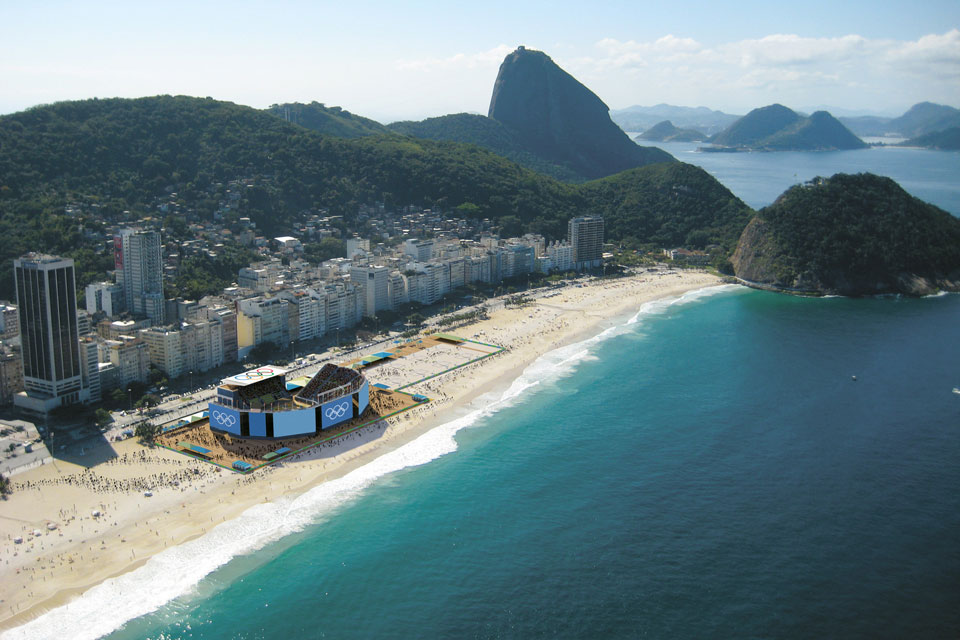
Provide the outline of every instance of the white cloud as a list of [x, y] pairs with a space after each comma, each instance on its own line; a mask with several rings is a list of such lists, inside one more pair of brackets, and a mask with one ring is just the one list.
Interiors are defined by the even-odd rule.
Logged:
[[943, 34], [929, 34], [912, 41], [867, 38], [854, 34], [830, 38], [814, 38], [791, 34], [777, 34], [709, 46], [692, 39], [669, 35], [648, 42], [607, 38], [594, 43], [595, 55], [566, 62], [570, 71], [612, 106], [666, 102], [689, 105], [707, 105], [741, 112], [776, 101], [797, 106], [814, 103], [895, 111], [920, 100], [931, 100], [960, 105], [960, 30], [953, 29]]
[[400, 59], [395, 62], [396, 69], [402, 71], [409, 71], [424, 72], [454, 70], [458, 69], [465, 70], [472, 70], [486, 68], [497, 68], [503, 60], [514, 48], [502, 44], [489, 50], [472, 53], [458, 53], [449, 57], [441, 58]]

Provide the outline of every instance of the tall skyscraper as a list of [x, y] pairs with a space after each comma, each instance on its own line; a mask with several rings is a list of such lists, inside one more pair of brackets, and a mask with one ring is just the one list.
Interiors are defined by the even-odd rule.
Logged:
[[602, 252], [604, 232], [604, 219], [598, 215], [571, 218], [568, 224], [568, 239], [573, 251], [573, 260], [575, 268], [579, 270], [586, 268], [596, 267], [602, 265]]
[[29, 254], [13, 261], [21, 334], [25, 393], [15, 396], [15, 404], [23, 409], [37, 413], [45, 413], [58, 406], [83, 401], [82, 364], [80, 353], [74, 268], [74, 260], [39, 254]]
[[115, 264], [118, 284], [123, 288], [125, 302], [127, 310], [135, 315], [146, 316], [156, 325], [163, 324], [164, 318], [164, 302], [162, 276], [163, 268], [161, 249], [161, 237], [159, 232], [124, 229], [114, 238]]

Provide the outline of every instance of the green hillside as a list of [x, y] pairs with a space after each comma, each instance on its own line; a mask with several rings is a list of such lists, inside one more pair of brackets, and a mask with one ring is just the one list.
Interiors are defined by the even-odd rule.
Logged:
[[761, 210], [744, 230], [732, 259], [737, 275], [743, 279], [783, 288], [849, 295], [864, 295], [893, 292], [924, 295], [940, 289], [960, 290], [960, 220], [939, 208], [911, 196], [891, 179], [870, 174], [838, 174], [828, 179], [820, 178], [790, 188], [771, 205]]
[[431, 118], [420, 121], [402, 121], [389, 124], [388, 129], [399, 134], [437, 141], [446, 141], [477, 145], [534, 171], [568, 182], [581, 182], [585, 179], [569, 168], [548, 162], [525, 149], [514, 132], [498, 121], [488, 117], [473, 114], [461, 113]]
[[373, 120], [353, 114], [338, 107], [326, 107], [323, 103], [312, 102], [308, 104], [296, 103], [276, 104], [269, 107], [266, 111], [283, 119], [326, 135], [348, 138], [353, 138], [371, 135], [378, 135], [388, 133], [387, 127]]
[[671, 172], [656, 164], [582, 186], [569, 185], [534, 172], [476, 146], [387, 135], [350, 139], [324, 136], [253, 108], [209, 99], [163, 96], [137, 99], [90, 100], [60, 103], [0, 117], [0, 231], [6, 240], [0, 247], [0, 296], [11, 296], [10, 259], [29, 250], [92, 254], [78, 263], [80, 285], [109, 267], [109, 259], [92, 253], [98, 244], [82, 233], [95, 234], [100, 227], [95, 221], [73, 219], [63, 212], [67, 203], [94, 203], [101, 219], [120, 223], [150, 213], [158, 216], [155, 199], [175, 197], [199, 219], [213, 220], [218, 186], [235, 179], [248, 179], [243, 210], [268, 234], [287, 232], [303, 211], [322, 207], [351, 223], [361, 203], [413, 204], [449, 210], [465, 203], [474, 216], [500, 219], [511, 215], [524, 229], [563, 238], [569, 216], [591, 213], [611, 216], [610, 238], [683, 244], [700, 219], [690, 212], [715, 211], [715, 225], [697, 242], [739, 234], [749, 209], [704, 171], [680, 164]]

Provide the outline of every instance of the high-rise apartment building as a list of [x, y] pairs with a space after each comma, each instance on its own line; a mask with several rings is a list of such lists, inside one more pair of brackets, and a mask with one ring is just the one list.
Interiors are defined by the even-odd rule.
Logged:
[[351, 280], [358, 288], [358, 295], [362, 292], [362, 296], [358, 301], [362, 306], [362, 312], [364, 316], [373, 317], [379, 312], [391, 308], [388, 286], [389, 281], [390, 269], [384, 266], [372, 265], [353, 265], [350, 270]]
[[49, 255], [29, 254], [13, 261], [21, 337], [24, 384], [25, 391], [15, 396], [15, 404], [27, 411], [44, 414], [56, 407], [86, 400], [83, 393], [82, 368], [79, 340], [74, 261]]
[[571, 218], [568, 224], [568, 241], [572, 247], [573, 253], [573, 261], [576, 269], [592, 268], [602, 265], [602, 252], [604, 232], [604, 219], [598, 215]]
[[0, 300], [0, 339], [8, 339], [19, 335], [19, 319], [17, 307], [6, 303]]
[[86, 310], [91, 315], [101, 311], [110, 317], [118, 315], [125, 310], [124, 290], [122, 285], [109, 282], [101, 282], [88, 284], [85, 291]]
[[6, 405], [11, 403], [17, 393], [23, 390], [23, 377], [21, 355], [19, 345], [0, 342], [0, 405]]
[[159, 232], [124, 229], [114, 238], [115, 264], [118, 284], [123, 288], [124, 299], [127, 310], [135, 315], [146, 316], [156, 325], [164, 324], [164, 304], [162, 274], [163, 270], [161, 237]]

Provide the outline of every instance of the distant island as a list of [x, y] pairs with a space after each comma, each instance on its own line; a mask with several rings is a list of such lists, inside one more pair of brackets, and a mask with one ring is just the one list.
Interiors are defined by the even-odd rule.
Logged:
[[626, 132], [643, 132], [663, 121], [668, 120], [679, 128], [701, 131], [708, 135], [718, 134], [742, 117], [703, 107], [686, 107], [661, 103], [650, 107], [637, 105], [617, 110], [611, 110], [610, 115], [611, 119]]
[[676, 141], [680, 142], [701, 141], [706, 140], [709, 136], [701, 132], [694, 129], [685, 129], [677, 128], [670, 120], [665, 120], [644, 131], [644, 132], [634, 138], [638, 141], [654, 141], [663, 142]]
[[868, 146], [840, 122], [826, 111], [817, 111], [807, 118], [782, 105], [775, 104], [753, 110], [728, 128], [709, 140], [712, 146], [700, 148], [704, 151], [730, 151], [734, 150], [755, 151], [796, 151], [862, 149]]
[[912, 138], [903, 142], [900, 146], [917, 147], [940, 150], [960, 150], [960, 127], [953, 127], [945, 130], [933, 132]]
[[771, 205], [759, 211], [743, 231], [731, 261], [737, 277], [751, 284], [773, 289], [811, 294], [833, 294], [856, 296], [890, 293], [925, 295], [942, 290], [960, 291], [960, 220], [939, 208], [910, 195], [891, 179], [870, 174], [837, 174], [830, 178], [816, 178], [808, 183], [791, 187]]

